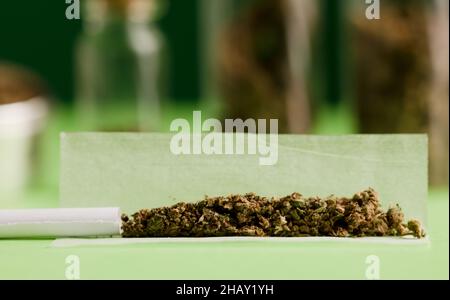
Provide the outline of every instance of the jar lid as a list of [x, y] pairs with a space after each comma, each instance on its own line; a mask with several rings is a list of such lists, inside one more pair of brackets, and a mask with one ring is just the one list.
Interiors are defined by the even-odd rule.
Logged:
[[0, 63], [0, 105], [5, 104], [9, 104], [28, 100], [35, 97], [45, 95], [49, 92], [42, 79], [34, 73], [22, 67], [9, 63]]
[[104, 17], [107, 14], [113, 14], [120, 17], [126, 18], [131, 21], [145, 21], [158, 18], [162, 13], [162, 9], [167, 0], [91, 0], [86, 2], [88, 6], [88, 11], [89, 19], [96, 19]]

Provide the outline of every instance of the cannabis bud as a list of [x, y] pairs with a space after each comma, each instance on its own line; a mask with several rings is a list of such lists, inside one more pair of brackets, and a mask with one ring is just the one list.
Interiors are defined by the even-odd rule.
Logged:
[[421, 239], [425, 234], [419, 221], [413, 219], [404, 224], [404, 216], [399, 206], [393, 207], [386, 212], [382, 210], [377, 194], [372, 188], [356, 194], [351, 198], [331, 196], [324, 198], [314, 197], [306, 198], [297, 192], [282, 198], [269, 198], [258, 196], [253, 193], [242, 195], [232, 195], [225, 197], [207, 197], [198, 203], [178, 203], [171, 207], [166, 207], [151, 209], [143, 209], [130, 216], [122, 215], [123, 237], [210, 237], [227, 236], [294, 237], [317, 236], [345, 237], [384, 236], [397, 236], [412, 235]]

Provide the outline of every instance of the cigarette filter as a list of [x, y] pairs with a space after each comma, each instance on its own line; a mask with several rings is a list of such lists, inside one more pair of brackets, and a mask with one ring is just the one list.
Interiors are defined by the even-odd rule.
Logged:
[[120, 208], [58, 208], [56, 209], [32, 209], [10, 210], [0, 210], [0, 238], [20, 238], [53, 237], [88, 237], [111, 236], [116, 236], [121, 234], [121, 229]]

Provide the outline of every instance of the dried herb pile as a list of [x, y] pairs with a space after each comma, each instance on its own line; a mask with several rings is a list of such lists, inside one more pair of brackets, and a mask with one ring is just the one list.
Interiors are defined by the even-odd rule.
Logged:
[[171, 207], [166, 207], [141, 210], [131, 216], [123, 215], [122, 220], [123, 237], [206, 237], [229, 236], [267, 236], [290, 237], [316, 236], [352, 237], [375, 236], [397, 236], [412, 235], [418, 238], [425, 237], [424, 232], [419, 221], [413, 220], [406, 222], [399, 206], [391, 207], [385, 213], [381, 208], [377, 193], [372, 189], [368, 189], [349, 198], [332, 196], [322, 199], [318, 197], [306, 198], [297, 193], [281, 198], [268, 198], [258, 196], [252, 193], [244, 195], [234, 195], [226, 197], [208, 197], [197, 203], [179, 203]]

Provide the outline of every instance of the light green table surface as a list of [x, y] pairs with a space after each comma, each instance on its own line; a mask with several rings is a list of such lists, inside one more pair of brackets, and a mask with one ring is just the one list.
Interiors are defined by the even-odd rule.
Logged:
[[[187, 244], [173, 243], [108, 246], [88, 246], [68, 248], [51, 248], [51, 240], [0, 240], [0, 279], [65, 279], [66, 264], [65, 260], [68, 255], [77, 255], [80, 259], [80, 269], [81, 279], [364, 279], [367, 266], [365, 258], [369, 255], [377, 255], [380, 260], [380, 279], [449, 279], [449, 271], [448, 190], [432, 190], [429, 199], [429, 245], [393, 245], [353, 244], [337, 242], [325, 242], [303, 243], [294, 242], [280, 243], [270, 241], [266, 242], [226, 242], [203, 244]], [[35, 193], [34, 198], [45, 197], [45, 193]]]
[[[377, 255], [380, 260], [380, 279], [449, 279], [449, 273], [449, 213], [448, 187], [441, 189], [431, 189], [428, 205], [428, 230], [430, 242], [428, 245], [404, 245], [354, 244], [339, 242], [323, 242], [305, 243], [291, 242], [279, 243], [271, 241], [263, 242], [231, 242], [192, 244], [171, 243], [112, 246], [87, 246], [71, 248], [51, 248], [52, 240], [0, 240], [0, 279], [65, 279], [67, 255], [77, 255], [80, 259], [80, 271], [81, 279], [365, 279], [366, 267], [366, 256]], [[19, 202], [1, 201], [0, 208], [27, 207], [51, 207], [57, 205], [58, 193], [58, 139], [59, 131], [77, 129], [63, 120], [55, 120], [44, 141], [44, 163], [47, 167], [42, 171], [47, 175], [40, 181], [46, 188], [33, 190]], [[350, 128], [339, 126], [342, 130], [336, 132], [336, 122], [330, 123], [323, 122], [315, 131], [329, 134], [349, 132]], [[184, 115], [176, 112], [172, 117], [179, 117]]]

